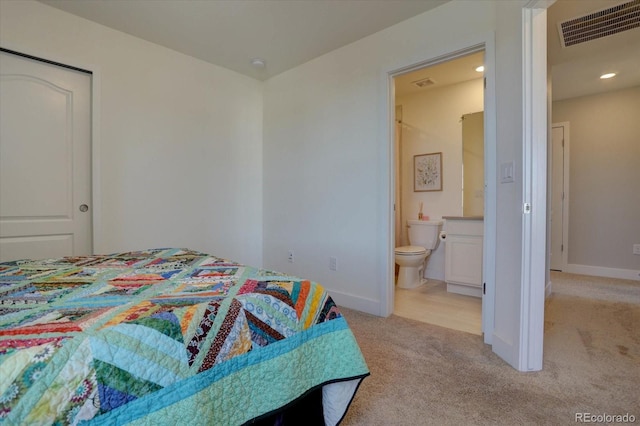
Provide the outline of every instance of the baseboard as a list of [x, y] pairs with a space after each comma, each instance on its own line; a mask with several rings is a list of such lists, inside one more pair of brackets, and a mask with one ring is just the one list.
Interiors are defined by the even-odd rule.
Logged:
[[425, 278], [435, 280], [442, 281], [446, 280], [445, 279], [444, 271], [438, 270], [431, 270], [427, 269], [424, 274]]
[[545, 290], [545, 298], [548, 298], [552, 293], [552, 282], [550, 281], [546, 283]]
[[494, 332], [492, 336], [492, 351], [504, 360], [511, 365], [515, 367], [512, 363], [513, 344], [511, 342], [504, 339], [500, 336]]
[[447, 282], [447, 292], [470, 296], [475, 297], [482, 298], [482, 288], [479, 286], [475, 286], [459, 284]]
[[595, 266], [572, 264], [568, 264], [564, 272], [586, 275], [633, 280], [640, 280], [640, 270], [613, 268]]
[[365, 298], [351, 294], [329, 289], [326, 289], [329, 294], [337, 305], [378, 316], [380, 316], [381, 310], [381, 301]]

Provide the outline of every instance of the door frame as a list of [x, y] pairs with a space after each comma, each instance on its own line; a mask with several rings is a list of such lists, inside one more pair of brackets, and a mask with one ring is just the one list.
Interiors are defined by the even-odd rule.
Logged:
[[497, 181], [496, 176], [496, 159], [497, 155], [496, 138], [495, 69], [495, 33], [488, 33], [459, 44], [446, 46], [436, 55], [425, 55], [403, 63], [390, 65], [381, 73], [380, 82], [381, 93], [387, 93], [386, 103], [381, 110], [380, 122], [384, 125], [382, 133], [384, 139], [381, 144], [385, 151], [381, 156], [383, 162], [382, 169], [388, 171], [385, 185], [387, 189], [386, 197], [381, 197], [381, 210], [386, 212], [385, 228], [386, 232], [382, 245], [386, 250], [380, 264], [380, 276], [384, 278], [380, 286], [380, 315], [385, 317], [390, 315], [394, 309], [395, 231], [393, 204], [395, 199], [394, 128], [395, 97], [393, 79], [398, 76], [418, 69], [444, 62], [473, 53], [481, 51], [485, 51], [485, 78], [486, 84], [484, 96], [485, 175], [484, 179], [485, 195], [484, 237], [483, 242], [483, 280], [486, 290], [483, 297], [482, 316], [482, 326], [485, 343], [491, 344], [493, 335], [495, 300], [495, 277]]
[[91, 98], [90, 124], [91, 128], [90, 132], [91, 168], [90, 176], [91, 180], [91, 204], [92, 224], [91, 228], [92, 238], [92, 253], [99, 253], [103, 252], [102, 218], [101, 214], [102, 210], [101, 205], [102, 196], [101, 191], [100, 154], [101, 76], [100, 67], [94, 64], [90, 64], [71, 58], [32, 49], [10, 43], [3, 42], [0, 46], [1, 50], [24, 57], [63, 67], [87, 72], [91, 74], [90, 94]]
[[[522, 234], [520, 296], [518, 313], [517, 340], [509, 347], [503, 347], [500, 351], [508, 362], [519, 371], [535, 371], [542, 370], [544, 322], [544, 306], [548, 256], [547, 235], [547, 147], [549, 130], [547, 112], [548, 95], [547, 86], [546, 35], [546, 10], [556, 0], [531, 0], [522, 7], [522, 43], [523, 111]], [[383, 213], [381, 224], [386, 232], [381, 233], [381, 256], [379, 264], [380, 281], [380, 315], [387, 316], [393, 312], [393, 276], [391, 267], [394, 263], [393, 250], [393, 212], [394, 186], [393, 141], [392, 112], [394, 95], [392, 81], [393, 76], [446, 59], [452, 59], [452, 53], [484, 43], [489, 67], [485, 98], [495, 103], [485, 110], [485, 136], [493, 130], [492, 138], [488, 138], [487, 142], [493, 145], [488, 149], [494, 163], [489, 166], [485, 163], [485, 170], [495, 170], [496, 143], [495, 138], [496, 117], [495, 98], [495, 48], [493, 34], [487, 38], [455, 48], [444, 49], [441, 56], [426, 55], [416, 60], [390, 67], [380, 74], [380, 93], [387, 93], [386, 103], [380, 108], [380, 121], [382, 125], [379, 168], [388, 176], [382, 183], [379, 210]], [[496, 176], [487, 176], [488, 181], [485, 203], [485, 235], [494, 243], [485, 242], [485, 258], [493, 257], [492, 261], [482, 266], [488, 269], [482, 272], [493, 274], [493, 280], [483, 276], [486, 287], [486, 298], [492, 300], [491, 323], [483, 326], [486, 340], [494, 331], [493, 317], [495, 308], [495, 259], [496, 247], [495, 236], [486, 231], [496, 229]]]
[[562, 271], [567, 272], [568, 264], [568, 252], [569, 246], [568, 242], [569, 226], [569, 179], [570, 175], [569, 171], [570, 161], [570, 122], [559, 122], [551, 124], [551, 129], [559, 127], [563, 127], [563, 188], [562, 217], [562, 241], [563, 247], [561, 259], [561, 263]]
[[547, 49], [547, 10], [556, 0], [531, 0], [522, 8], [523, 135], [522, 209], [522, 244], [519, 323], [519, 338], [514, 358], [509, 362], [520, 371], [538, 371], [542, 369], [543, 357], [544, 317], [544, 307], [549, 250], [547, 243], [547, 220], [548, 216], [547, 191], [548, 138], [550, 131], [548, 123], [548, 90], [546, 53]]

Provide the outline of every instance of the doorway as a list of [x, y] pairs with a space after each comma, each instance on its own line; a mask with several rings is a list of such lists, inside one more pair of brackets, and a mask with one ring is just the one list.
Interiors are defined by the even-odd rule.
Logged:
[[2, 49], [1, 54], [0, 114], [0, 146], [2, 163], [0, 183], [0, 262], [28, 258], [51, 258], [92, 253], [91, 128], [92, 77], [90, 72], [57, 64]]
[[[483, 216], [484, 186], [484, 176], [480, 176], [476, 186], [463, 184], [466, 171], [478, 170], [478, 161], [483, 165], [485, 156], [482, 148], [475, 162], [465, 166], [463, 145], [464, 125], [480, 116], [481, 122], [485, 106], [483, 70], [477, 68], [484, 64], [485, 50], [481, 48], [434, 64], [430, 64], [393, 77], [394, 86], [395, 126], [394, 160], [395, 168], [395, 247], [409, 245], [406, 225], [408, 220], [417, 219], [420, 211], [424, 219], [441, 220], [445, 216], [462, 216], [475, 208], [476, 215]], [[475, 334], [482, 335], [482, 298], [448, 292], [445, 280], [445, 244], [441, 241], [427, 258], [424, 274], [428, 281], [414, 289], [399, 289], [394, 286], [394, 314], [429, 323]], [[414, 191], [414, 156], [441, 152], [442, 160], [442, 190], [429, 192]], [[484, 128], [480, 125], [480, 140], [484, 139]]]

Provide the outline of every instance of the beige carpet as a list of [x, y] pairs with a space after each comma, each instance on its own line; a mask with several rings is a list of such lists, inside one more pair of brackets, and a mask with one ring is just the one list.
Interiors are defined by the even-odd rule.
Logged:
[[[444, 425], [495, 424], [499, 425], [546, 424], [552, 425], [575, 424], [576, 413], [606, 414], [631, 414], [640, 424], [640, 304], [615, 301], [620, 290], [631, 301], [640, 293], [640, 282], [615, 280], [617, 290], [606, 286], [612, 283], [574, 275], [555, 273], [552, 279], [558, 290], [548, 299], [545, 314], [544, 366], [542, 372], [519, 373], [495, 355], [479, 336], [393, 316], [385, 319], [343, 308], [343, 312], [359, 343], [372, 374], [364, 380], [342, 425]], [[576, 296], [584, 283], [592, 290], [584, 293], [590, 298]]]

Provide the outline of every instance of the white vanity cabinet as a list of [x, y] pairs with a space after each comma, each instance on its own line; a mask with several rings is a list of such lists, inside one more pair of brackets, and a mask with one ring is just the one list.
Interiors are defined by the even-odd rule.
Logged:
[[483, 218], [445, 217], [445, 228], [446, 235], [445, 240], [445, 278], [448, 292], [478, 297], [482, 297], [482, 262], [483, 240]]

